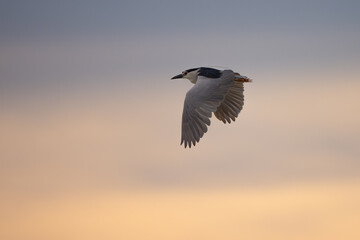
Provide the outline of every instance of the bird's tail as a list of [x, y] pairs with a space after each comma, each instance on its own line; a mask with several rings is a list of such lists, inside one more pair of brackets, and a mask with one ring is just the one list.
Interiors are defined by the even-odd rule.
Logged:
[[235, 78], [234, 81], [239, 82], [252, 82], [252, 79], [248, 78], [248, 77], [240, 75], [239, 73], [233, 73], [235, 74]]

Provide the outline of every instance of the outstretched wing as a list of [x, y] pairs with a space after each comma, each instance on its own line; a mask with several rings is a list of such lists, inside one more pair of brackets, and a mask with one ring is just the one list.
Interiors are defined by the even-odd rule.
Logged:
[[209, 126], [212, 113], [216, 111], [228, 92], [231, 86], [233, 86], [234, 74], [232, 70], [224, 70], [220, 78], [208, 78], [199, 76], [195, 85], [187, 92], [184, 104], [184, 107], [182, 119], [182, 131], [181, 144], [184, 143], [185, 147], [195, 145], [207, 130], [207, 125]]
[[224, 99], [218, 107], [216, 111], [214, 114], [220, 121], [231, 123], [231, 120], [234, 121], [242, 109], [244, 104], [244, 93], [243, 95], [244, 90], [243, 83], [234, 81], [232, 86], [230, 88]]

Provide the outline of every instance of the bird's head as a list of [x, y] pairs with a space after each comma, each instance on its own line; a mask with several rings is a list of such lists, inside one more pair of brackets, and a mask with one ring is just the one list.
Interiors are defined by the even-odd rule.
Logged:
[[180, 74], [173, 77], [170, 79], [182, 79], [182, 78], [190, 80], [191, 82], [195, 84], [197, 80], [197, 76], [198, 78], [200, 68], [191, 68], [193, 69], [189, 69], [184, 71]]
[[182, 73], [173, 77], [172, 79], [178, 79], [183, 78], [188, 79], [193, 83], [195, 84], [198, 78], [198, 76], [202, 76], [208, 78], [220, 78], [222, 73], [222, 71], [217, 69], [205, 67], [201, 67], [197, 68], [194, 68], [183, 71]]

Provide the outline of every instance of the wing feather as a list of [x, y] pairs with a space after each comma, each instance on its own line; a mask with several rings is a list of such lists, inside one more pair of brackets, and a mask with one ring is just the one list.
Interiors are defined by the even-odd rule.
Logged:
[[221, 104], [218, 107], [215, 113], [214, 114], [219, 120], [225, 123], [227, 122], [231, 124], [231, 120], [235, 121], [243, 107], [244, 103], [244, 97], [243, 90], [244, 92], [243, 84], [242, 82], [238, 82], [234, 81], [233, 83]]
[[[210, 119], [213, 111], [216, 114], [229, 91], [230, 88], [234, 86], [234, 73], [230, 70], [224, 70], [220, 78], [208, 78], [199, 76], [195, 85], [187, 92], [185, 100], [182, 121], [182, 133], [181, 142], [185, 147], [195, 145], [207, 131], [207, 126], [210, 126]], [[229, 112], [235, 113], [238, 111], [227, 105], [222, 110], [221, 116], [228, 120]]]

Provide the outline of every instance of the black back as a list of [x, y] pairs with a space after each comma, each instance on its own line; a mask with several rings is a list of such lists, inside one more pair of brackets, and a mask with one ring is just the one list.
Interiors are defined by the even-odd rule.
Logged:
[[199, 73], [198, 76], [203, 76], [209, 78], [220, 78], [221, 76], [221, 71], [217, 69], [205, 67], [199, 67], [201, 68], [196, 68], [188, 69], [187, 72], [189, 72], [194, 71], [199, 69]]

